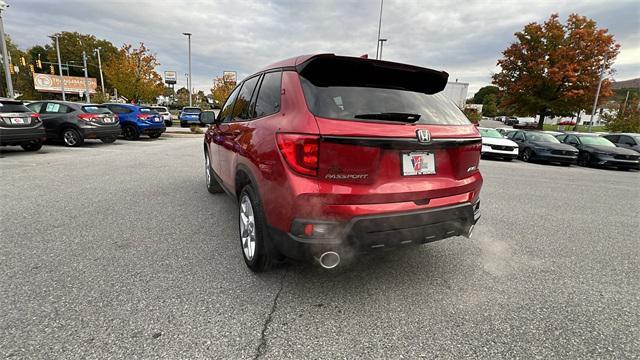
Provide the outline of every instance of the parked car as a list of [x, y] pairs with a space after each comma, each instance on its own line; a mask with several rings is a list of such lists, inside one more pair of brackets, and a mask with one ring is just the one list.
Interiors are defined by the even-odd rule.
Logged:
[[181, 127], [187, 127], [191, 125], [205, 125], [200, 122], [199, 114], [203, 111], [198, 107], [184, 107], [180, 112], [178, 117], [180, 122]]
[[640, 162], [640, 154], [632, 150], [618, 147], [613, 143], [604, 137], [590, 133], [569, 133], [558, 135], [557, 138], [564, 143], [579, 149], [578, 162], [579, 166], [590, 166], [594, 165], [616, 167], [620, 169], [638, 169]]
[[124, 138], [128, 140], [137, 140], [142, 134], [147, 135], [151, 138], [156, 138], [160, 137], [162, 133], [166, 131], [165, 125], [160, 115], [148, 107], [129, 104], [110, 103], [105, 105], [113, 112], [118, 115]]
[[497, 131], [505, 137], [507, 137], [508, 133], [517, 131], [516, 129], [510, 128], [496, 128], [495, 130]]
[[99, 139], [105, 143], [111, 143], [115, 142], [121, 131], [118, 119], [107, 107], [103, 105], [48, 100], [46, 101], [36, 101], [28, 104], [27, 107], [33, 111], [39, 114], [45, 128], [47, 139], [61, 141], [65, 146], [72, 147], [82, 146], [86, 139]]
[[518, 157], [518, 145], [514, 142], [506, 138], [495, 129], [479, 127], [478, 129], [482, 138], [482, 144], [481, 155], [487, 157], [495, 157], [510, 161]]
[[25, 106], [22, 101], [10, 99], [0, 99], [0, 146], [20, 146], [26, 151], [36, 151], [40, 150], [46, 138], [44, 127], [39, 114], [33, 112]]
[[166, 107], [158, 106], [150, 106], [150, 109], [158, 113], [163, 120], [166, 127], [171, 127], [173, 124], [171, 114], [167, 108]]
[[607, 139], [616, 145], [616, 146], [633, 150], [640, 153], [640, 134], [636, 133], [617, 133], [613, 134], [607, 134], [602, 136]]
[[532, 131], [518, 130], [508, 134], [508, 138], [517, 143], [519, 147], [519, 156], [523, 161], [530, 162], [538, 160], [543, 161], [559, 163], [568, 166], [576, 163], [578, 155], [578, 150], [571, 146], [562, 143], [552, 135], [537, 131]]
[[[215, 121], [205, 133], [204, 148], [206, 184], [211, 193], [226, 192], [238, 200], [240, 244], [245, 263], [254, 271], [262, 271], [283, 256], [300, 259], [315, 257], [324, 269], [339, 265], [341, 255], [366, 250], [425, 243], [459, 235], [469, 236], [480, 215], [479, 199], [482, 177], [478, 168], [481, 146], [480, 134], [460, 110], [441, 93], [447, 83], [448, 73], [399, 63], [325, 54], [289, 59], [270, 66], [242, 81], [229, 96]], [[215, 120], [204, 112], [200, 120], [208, 124]]]
[[537, 128], [537, 122], [535, 118], [531, 117], [521, 117], [516, 119], [518, 120], [512, 124], [511, 124], [514, 129], [532, 129], [532, 130]]
[[506, 117], [505, 121], [504, 119], [504, 124], [508, 126], [512, 126], [519, 123], [519, 122], [517, 117]]

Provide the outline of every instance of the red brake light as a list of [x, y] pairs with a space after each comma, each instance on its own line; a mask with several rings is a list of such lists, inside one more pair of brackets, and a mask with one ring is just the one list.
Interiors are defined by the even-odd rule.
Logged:
[[295, 171], [301, 174], [315, 176], [317, 175], [319, 147], [319, 136], [303, 134], [277, 133], [277, 141], [278, 147], [288, 165]]
[[39, 119], [40, 117], [39, 113], [33, 113], [29, 115], [31, 116], [30, 117], [35, 119]]
[[137, 118], [143, 120], [147, 119], [150, 115], [146, 114], [139, 113], [138, 115], [137, 113]]
[[82, 113], [78, 115], [78, 117], [80, 120], [89, 121], [95, 121], [98, 117], [96, 114]]

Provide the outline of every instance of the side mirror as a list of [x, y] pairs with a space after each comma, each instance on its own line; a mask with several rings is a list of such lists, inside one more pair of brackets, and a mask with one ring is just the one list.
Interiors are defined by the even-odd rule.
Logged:
[[200, 122], [204, 124], [214, 124], [216, 121], [216, 116], [214, 112], [212, 111], [204, 111], [200, 113], [199, 118]]

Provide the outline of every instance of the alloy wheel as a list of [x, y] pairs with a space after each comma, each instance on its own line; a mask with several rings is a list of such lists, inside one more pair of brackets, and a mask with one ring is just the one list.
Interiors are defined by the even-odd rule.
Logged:
[[256, 237], [255, 220], [253, 208], [251, 201], [248, 195], [245, 194], [241, 199], [240, 204], [240, 228], [241, 242], [244, 255], [247, 260], [251, 261], [255, 255], [256, 243]]
[[64, 133], [63, 138], [66, 145], [70, 146], [74, 146], [78, 143], [78, 139], [77, 135], [75, 131], [71, 129], [64, 131]]

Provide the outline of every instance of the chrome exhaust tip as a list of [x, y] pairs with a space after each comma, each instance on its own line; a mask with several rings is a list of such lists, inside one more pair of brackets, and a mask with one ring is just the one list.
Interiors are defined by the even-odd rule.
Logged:
[[325, 269], [332, 269], [338, 266], [340, 262], [340, 258], [339, 254], [333, 251], [328, 251], [323, 253], [317, 258], [316, 259], [320, 265], [321, 266]]
[[475, 225], [476, 224], [472, 225], [471, 225], [468, 230], [466, 234], [462, 235], [467, 238], [471, 238], [471, 236], [472, 236]]

